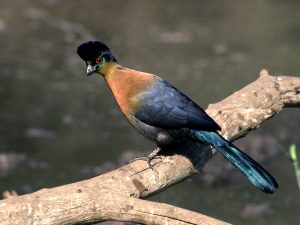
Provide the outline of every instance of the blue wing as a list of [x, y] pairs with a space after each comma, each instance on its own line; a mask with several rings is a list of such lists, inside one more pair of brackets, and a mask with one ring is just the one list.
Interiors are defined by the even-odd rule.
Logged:
[[138, 108], [135, 112], [135, 117], [141, 121], [149, 125], [166, 129], [170, 129], [187, 128], [200, 130], [213, 131], [221, 129], [219, 125], [210, 117], [206, 113], [206, 112], [190, 99], [169, 83], [162, 79], [157, 79], [149, 88], [139, 95], [139, 103]]

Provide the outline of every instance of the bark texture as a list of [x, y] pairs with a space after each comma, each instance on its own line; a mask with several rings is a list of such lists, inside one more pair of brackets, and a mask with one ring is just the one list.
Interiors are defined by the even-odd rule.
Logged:
[[[49, 225], [60, 224], [82, 224], [108, 220], [129, 221], [146, 224], [228, 224], [201, 214], [165, 204], [153, 202], [141, 199], [156, 193], [195, 174], [202, 169], [214, 154], [213, 150], [203, 146], [202, 150], [186, 149], [182, 145], [181, 154], [170, 154], [152, 161], [153, 168], [148, 168], [147, 163], [143, 161], [136, 161], [110, 172], [91, 179], [50, 189], [45, 189], [26, 195], [13, 197], [0, 201], [0, 212], [1, 224], [5, 225], [32, 224], [40, 225], [45, 224]], [[300, 78], [283, 76], [276, 77], [270, 76], [266, 70], [262, 70], [259, 79], [240, 90], [219, 103], [209, 105], [207, 113], [215, 119], [222, 127], [222, 133], [227, 139], [232, 140], [236, 139], [259, 127], [263, 122], [278, 113], [285, 107], [300, 107]]]

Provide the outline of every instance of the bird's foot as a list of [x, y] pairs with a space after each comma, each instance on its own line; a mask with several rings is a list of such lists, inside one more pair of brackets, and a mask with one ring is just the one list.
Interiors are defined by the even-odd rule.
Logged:
[[155, 158], [158, 154], [161, 149], [158, 147], [156, 148], [150, 153], [143, 156], [139, 156], [134, 158], [127, 163], [131, 163], [138, 160], [142, 160], [146, 161], [150, 169], [151, 167], [152, 169], [152, 166], [150, 162], [151, 162], [151, 160]]

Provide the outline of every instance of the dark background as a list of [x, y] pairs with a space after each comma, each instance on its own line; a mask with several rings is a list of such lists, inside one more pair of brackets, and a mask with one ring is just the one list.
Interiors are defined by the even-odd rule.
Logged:
[[[88, 178], [118, 167], [134, 156], [152, 150], [155, 146], [142, 138], [123, 118], [102, 78], [98, 76], [86, 78], [85, 73], [86, 67], [76, 54], [76, 47], [85, 40], [97, 39], [108, 44], [121, 65], [131, 68], [153, 73], [164, 77], [205, 108], [210, 103], [219, 101], [257, 78], [260, 70], [266, 68], [271, 74], [299, 76], [300, 34], [300, 1], [257, 0], [253, 1], [150, 1], [42, 0], [15, 1], [1, 0], [0, 14], [0, 191], [14, 189], [20, 194], [28, 193], [46, 187], [52, 187]], [[237, 224], [297, 224], [300, 220], [300, 197], [292, 165], [285, 153], [292, 142], [300, 145], [300, 110], [296, 108], [286, 110], [265, 123], [262, 127], [236, 144], [242, 148], [265, 166], [279, 180], [280, 188], [274, 195], [267, 195], [257, 190], [218, 156], [209, 163], [204, 173], [177, 185], [152, 198], [156, 201], [165, 202], [202, 213]]]

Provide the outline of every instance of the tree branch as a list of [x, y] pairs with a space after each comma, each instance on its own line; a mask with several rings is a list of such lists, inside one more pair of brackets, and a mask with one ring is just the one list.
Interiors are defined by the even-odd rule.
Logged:
[[[195, 174], [203, 168], [213, 155], [212, 151], [204, 147], [199, 149], [181, 146], [181, 149], [175, 149], [181, 153], [174, 155], [174, 151], [166, 152], [167, 156], [152, 161], [154, 167], [149, 169], [146, 162], [137, 161], [105, 174], [88, 180], [49, 189], [43, 189], [34, 193], [10, 198], [0, 201], [0, 213], [1, 223], [5, 225], [12, 224], [45, 224], [49, 225], [56, 224], [81, 224], [108, 220], [129, 221], [146, 224], [226, 224], [226, 223], [201, 214], [165, 204], [143, 200], [138, 198], [145, 198], [158, 192]], [[222, 133], [227, 139], [234, 140], [257, 128], [266, 120], [278, 113], [285, 107], [300, 107], [300, 78], [283, 76], [279, 77], [269, 76], [267, 70], [262, 70], [259, 79], [240, 90], [219, 103], [209, 105], [207, 112], [222, 126]]]

